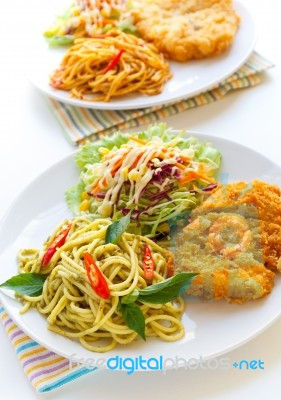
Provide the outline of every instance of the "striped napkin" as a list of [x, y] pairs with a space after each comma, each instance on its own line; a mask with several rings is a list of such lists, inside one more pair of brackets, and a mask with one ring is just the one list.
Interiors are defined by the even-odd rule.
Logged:
[[59, 387], [96, 370], [98, 368], [88, 368], [84, 366], [76, 366], [67, 359], [58, 355], [51, 351], [40, 345], [25, 334], [22, 330], [17, 327], [1, 305], [0, 302], [0, 316], [7, 334], [10, 339], [25, 373], [32, 385], [38, 393], [44, 393], [49, 392]]
[[177, 102], [173, 104], [134, 110], [130, 110], [106, 111], [81, 108], [68, 105], [49, 98], [45, 98], [49, 107], [56, 118], [68, 140], [75, 145], [83, 144], [87, 140], [94, 141], [98, 139], [99, 135], [110, 134], [117, 130], [121, 130], [157, 122], [159, 120], [186, 110], [213, 102], [219, 100], [232, 90], [250, 87], [254, 86], [260, 83], [261, 79], [259, 73], [268, 69], [274, 66], [272, 63], [257, 53], [255, 51], [243, 66], [229, 78], [220, 83], [216, 88], [191, 98]]

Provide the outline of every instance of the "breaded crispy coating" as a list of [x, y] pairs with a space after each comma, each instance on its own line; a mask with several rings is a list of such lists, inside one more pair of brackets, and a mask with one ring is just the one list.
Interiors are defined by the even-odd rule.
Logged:
[[190, 296], [194, 296], [209, 300], [211, 299], [218, 300], [224, 299], [229, 302], [242, 303], [264, 297], [270, 293], [274, 284], [275, 273], [263, 266], [263, 257], [261, 241], [261, 232], [256, 205], [245, 205], [220, 207], [216, 206], [196, 209], [191, 213], [191, 222], [175, 236], [174, 259], [175, 273], [184, 272], [198, 273], [185, 293]]
[[182, 62], [193, 59], [200, 59], [221, 54], [231, 45], [240, 23], [240, 18], [232, 7], [232, 0], [134, 0], [131, 12], [134, 18], [136, 26], [142, 37], [146, 40], [153, 43], [167, 58]]
[[240, 182], [218, 187], [215, 191], [202, 205], [200, 209], [219, 207], [226, 207], [244, 204], [251, 204], [255, 205], [257, 209], [261, 233], [261, 238], [264, 260], [264, 265], [268, 268], [274, 271], [281, 270], [281, 189], [276, 185], [271, 185], [254, 179], [252, 183], [248, 184], [244, 182]]
[[[274, 283], [275, 274], [271, 271], [267, 269], [262, 265], [254, 265], [256, 266], [244, 267], [240, 267], [236, 270], [226, 268], [213, 270], [210, 268], [203, 269], [198, 276], [193, 279], [192, 283], [185, 294], [190, 296], [194, 296], [209, 300], [211, 299], [218, 300], [223, 299], [230, 303], [234, 303], [241, 304], [250, 300], [254, 300], [262, 298], [271, 293]], [[181, 271], [187, 272], [191, 272], [185, 268]]]

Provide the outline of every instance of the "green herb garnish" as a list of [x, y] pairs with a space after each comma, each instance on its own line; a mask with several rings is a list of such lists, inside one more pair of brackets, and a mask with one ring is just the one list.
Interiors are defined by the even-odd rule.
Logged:
[[140, 308], [134, 303], [126, 304], [122, 304], [122, 302], [119, 306], [119, 308], [122, 314], [123, 319], [128, 327], [133, 330], [141, 336], [143, 340], [146, 340], [145, 331], [145, 319], [143, 314]]
[[139, 291], [139, 295], [137, 301], [144, 303], [160, 304], [164, 304], [171, 301], [175, 300], [179, 296], [184, 293], [189, 286], [192, 280], [197, 274], [191, 273], [187, 273], [183, 272], [174, 276], [163, 281], [147, 287]]
[[139, 296], [139, 291], [136, 289], [127, 295], [123, 297], [122, 296], [121, 303], [124, 304], [130, 304], [135, 302]]
[[46, 279], [48, 275], [44, 275], [36, 273], [24, 273], [12, 277], [5, 282], [0, 285], [0, 288], [4, 288], [6, 289], [13, 290], [21, 294], [29, 296], [34, 297], [41, 295], [43, 290], [43, 286]]
[[110, 225], [108, 227], [106, 231], [105, 244], [111, 243], [116, 244], [120, 238], [127, 228], [130, 222], [130, 219], [131, 213], [128, 213], [127, 215], [123, 217], [119, 220], [114, 222]]
[[144, 289], [138, 290], [136, 289], [122, 298], [119, 307], [123, 318], [128, 327], [136, 332], [145, 340], [145, 319], [141, 310], [135, 302], [157, 304], [164, 304], [174, 300], [186, 291], [192, 280], [197, 274], [182, 272], [161, 282], [151, 285]]

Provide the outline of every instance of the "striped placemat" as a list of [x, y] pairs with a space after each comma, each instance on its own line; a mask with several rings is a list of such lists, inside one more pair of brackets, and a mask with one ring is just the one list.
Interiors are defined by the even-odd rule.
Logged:
[[58, 355], [51, 351], [40, 345], [29, 337], [20, 329], [19, 329], [0, 304], [0, 317], [3, 323], [6, 332], [14, 348], [18, 358], [23, 368], [25, 373], [32, 385], [38, 393], [44, 393], [49, 392], [98, 369], [96, 368], [88, 368], [84, 366], [76, 366], [67, 359]]
[[260, 83], [260, 73], [274, 66], [273, 64], [258, 53], [254, 52], [243, 66], [229, 78], [222, 82], [216, 87], [206, 92], [191, 98], [177, 102], [173, 104], [134, 110], [123, 110], [107, 111], [81, 108], [68, 105], [49, 98], [45, 98], [51, 110], [61, 127], [65, 135], [70, 142], [75, 145], [80, 144], [88, 140], [94, 141], [102, 134], [110, 134], [116, 131], [148, 124], [156, 122], [164, 118], [195, 107], [211, 103], [220, 99], [226, 95], [229, 91], [254, 86]]

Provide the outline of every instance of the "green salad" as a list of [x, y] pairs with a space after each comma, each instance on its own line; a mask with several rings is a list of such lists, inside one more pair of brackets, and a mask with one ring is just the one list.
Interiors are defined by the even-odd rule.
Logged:
[[94, 37], [98, 36], [102, 39], [103, 35], [115, 29], [128, 33], [137, 34], [136, 28], [128, 11], [130, 7], [130, 2], [125, 2], [121, 0], [111, 0], [104, 2], [97, 2], [93, 0], [75, 0], [62, 14], [56, 17], [56, 19], [48, 29], [44, 33], [45, 38], [51, 47], [69, 46], [73, 44], [76, 39], [88, 37]]
[[200, 142], [196, 137], [188, 137], [184, 131], [176, 134], [167, 129], [165, 124], [150, 126], [147, 130], [132, 134], [116, 132], [112, 137], [105, 137], [98, 142], [85, 144], [76, 155], [76, 162], [81, 171], [79, 182], [67, 190], [66, 195], [67, 204], [75, 214], [90, 213], [102, 217], [110, 217], [114, 220], [118, 220], [123, 216], [130, 214], [130, 223], [129, 230], [134, 233], [151, 236], [169, 233], [169, 223], [197, 206], [217, 185], [215, 177], [221, 162], [221, 153], [207, 142]]

